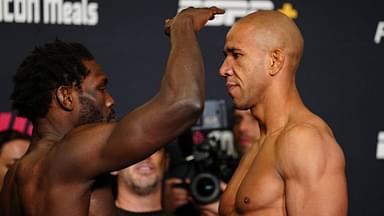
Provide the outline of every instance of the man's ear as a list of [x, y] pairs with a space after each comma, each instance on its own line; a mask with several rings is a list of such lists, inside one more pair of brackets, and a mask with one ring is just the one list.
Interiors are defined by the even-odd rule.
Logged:
[[56, 95], [57, 101], [64, 110], [71, 111], [73, 110], [73, 101], [72, 90], [72, 86], [60, 86], [56, 91]]
[[285, 56], [282, 50], [280, 49], [274, 49], [271, 53], [270, 57], [270, 61], [268, 67], [269, 68], [268, 71], [270, 76], [274, 76], [278, 74], [281, 70], [284, 64], [285, 58]]

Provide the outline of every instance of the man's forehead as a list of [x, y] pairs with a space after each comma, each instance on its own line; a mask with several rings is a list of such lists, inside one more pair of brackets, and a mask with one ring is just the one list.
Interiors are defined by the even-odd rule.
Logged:
[[84, 65], [88, 70], [93, 71], [96, 73], [104, 73], [100, 65], [94, 60], [84, 60], [82, 61]]
[[86, 78], [89, 77], [94, 77], [100, 79], [107, 79], [107, 77], [105, 73], [102, 69], [100, 65], [94, 60], [84, 60], [82, 61], [84, 65], [89, 71], [89, 73]]
[[251, 29], [247, 28], [237, 27], [235, 26], [231, 28], [231, 29], [227, 34], [225, 43], [225, 47], [232, 48], [239, 48], [244, 45], [246, 46], [254, 40], [253, 33]]
[[225, 42], [224, 49], [225, 52], [231, 52], [241, 50], [241, 47], [242, 43], [241, 39], [237, 39], [232, 37], [227, 37]]

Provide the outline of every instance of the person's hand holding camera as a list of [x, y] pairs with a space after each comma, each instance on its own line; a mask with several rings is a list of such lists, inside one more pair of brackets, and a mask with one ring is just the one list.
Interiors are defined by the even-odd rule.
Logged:
[[163, 204], [163, 208], [169, 211], [173, 211], [177, 208], [186, 204], [191, 200], [191, 198], [187, 189], [183, 187], [177, 187], [174, 185], [178, 185], [183, 184], [183, 180], [179, 178], [170, 178], [165, 181], [165, 182], [163, 190], [163, 201], [162, 199]]

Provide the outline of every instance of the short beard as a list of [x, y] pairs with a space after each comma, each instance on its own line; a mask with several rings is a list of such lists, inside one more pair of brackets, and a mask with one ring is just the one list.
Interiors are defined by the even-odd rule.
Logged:
[[83, 96], [79, 96], [80, 106], [81, 104], [79, 121], [77, 125], [78, 126], [91, 123], [95, 123], [104, 122], [105, 120], [104, 116], [100, 110], [94, 105], [93, 101], [92, 101], [88, 98]]
[[152, 184], [144, 186], [139, 185], [132, 182], [131, 185], [132, 190], [136, 192], [136, 194], [142, 196], [146, 196], [152, 193], [156, 188], [160, 182], [159, 182], [157, 178]]
[[131, 167], [127, 169], [129, 170], [125, 170], [119, 174], [119, 180], [124, 184], [120, 184], [126, 186], [133, 192], [137, 195], [142, 196], [147, 196], [153, 193], [162, 184], [162, 179], [163, 177], [160, 173], [149, 176], [144, 176], [137, 173], [135, 175], [134, 167]]

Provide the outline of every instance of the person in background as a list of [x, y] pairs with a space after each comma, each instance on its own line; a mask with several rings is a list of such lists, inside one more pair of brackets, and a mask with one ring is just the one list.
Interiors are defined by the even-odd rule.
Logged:
[[253, 144], [258, 144], [261, 134], [259, 124], [256, 118], [251, 114], [250, 110], [245, 110], [233, 109], [233, 118], [234, 122], [233, 124], [234, 144], [236, 149], [240, 157], [244, 155], [250, 148]]
[[12, 130], [9, 130], [4, 131], [0, 132], [0, 190], [1, 190], [3, 183], [4, 178], [9, 168], [19, 159], [26, 153], [30, 144], [30, 137], [29, 135]]
[[[233, 109], [233, 124], [234, 144], [240, 158], [248, 151], [252, 145], [258, 145], [259, 139], [261, 134], [259, 125], [257, 120], [251, 114], [250, 110], [245, 110]], [[181, 184], [183, 180], [179, 178], [170, 178], [165, 181], [164, 188], [165, 194], [163, 202], [165, 207], [166, 208], [171, 211], [174, 211], [178, 208], [185, 205], [189, 205], [193, 200], [190, 196], [189, 192], [185, 189], [180, 187], [174, 187], [173, 185]], [[198, 215], [209, 216], [214, 216], [218, 214], [219, 201], [203, 205], [194, 203], [193, 206], [197, 209]], [[221, 189], [223, 192], [227, 185], [223, 182], [221, 182]]]
[[156, 216], [173, 215], [163, 210], [161, 202], [162, 194], [162, 187], [163, 179], [169, 163], [169, 158], [165, 148], [162, 148], [144, 160], [121, 170], [111, 173], [116, 176], [117, 188], [117, 194], [115, 202], [117, 209], [118, 216], [122, 216], [147, 215]]

